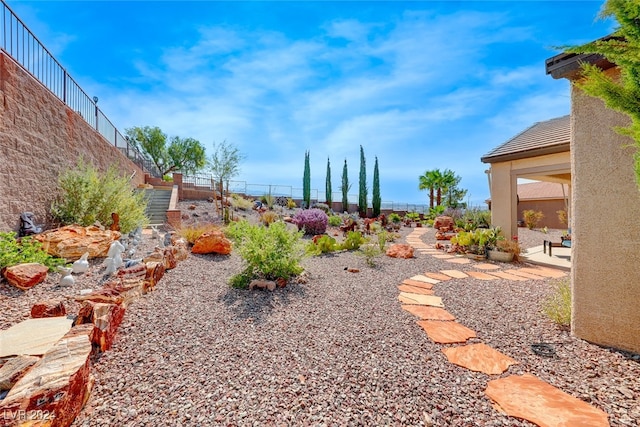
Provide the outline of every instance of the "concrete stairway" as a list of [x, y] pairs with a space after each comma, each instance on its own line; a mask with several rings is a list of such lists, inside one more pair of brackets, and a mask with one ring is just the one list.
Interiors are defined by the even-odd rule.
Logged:
[[166, 212], [169, 207], [171, 198], [171, 189], [146, 189], [145, 191], [148, 202], [146, 214], [149, 219], [149, 225], [164, 225], [167, 221], [167, 217]]

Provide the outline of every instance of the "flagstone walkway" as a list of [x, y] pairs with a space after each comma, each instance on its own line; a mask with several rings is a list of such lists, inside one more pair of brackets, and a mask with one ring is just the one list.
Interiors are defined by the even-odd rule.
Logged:
[[[442, 300], [433, 290], [433, 286], [441, 281], [475, 279], [490, 281], [500, 279], [520, 282], [565, 277], [566, 272], [546, 267], [511, 268], [511, 264], [492, 264], [446, 254], [431, 245], [424, 243], [421, 237], [428, 229], [416, 228], [405, 239], [418, 253], [429, 255], [455, 265], [467, 264], [481, 271], [463, 271], [456, 269], [444, 269], [437, 272], [425, 272], [406, 279], [398, 287], [400, 293], [398, 297], [403, 309], [419, 318], [418, 325], [422, 327], [432, 341], [438, 344], [461, 344], [457, 346], [447, 346], [442, 349], [449, 362], [473, 371], [482, 372], [488, 375], [500, 375], [519, 362], [482, 343], [466, 344], [469, 339], [478, 337], [476, 332], [463, 325], [465, 319], [457, 319], [445, 309]], [[529, 374], [510, 376], [489, 381], [485, 393], [493, 402], [497, 409], [511, 416], [525, 419], [540, 426], [609, 426], [607, 413], [584, 402]], [[503, 269], [502, 265], [510, 267]]]

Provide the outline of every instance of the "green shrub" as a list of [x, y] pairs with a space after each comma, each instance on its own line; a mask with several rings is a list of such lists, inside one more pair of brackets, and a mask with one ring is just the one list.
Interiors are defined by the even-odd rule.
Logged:
[[355, 250], [359, 249], [361, 245], [365, 243], [366, 241], [361, 232], [357, 231], [349, 231], [346, 237], [341, 246], [342, 249], [351, 250]]
[[571, 289], [569, 279], [563, 279], [554, 283], [554, 288], [552, 294], [543, 302], [542, 311], [546, 316], [554, 322], [560, 325], [566, 326], [570, 325], [571, 319]]
[[118, 213], [120, 229], [123, 233], [127, 233], [149, 222], [145, 214], [147, 203], [143, 192], [138, 192], [132, 187], [128, 178], [120, 176], [116, 167], [111, 166], [105, 173], [101, 173], [91, 165], [79, 161], [75, 169], [70, 169], [62, 173], [59, 178], [58, 183], [60, 193], [52, 205], [51, 213], [54, 218], [63, 224], [77, 224], [88, 227], [98, 221], [105, 227], [109, 227], [112, 223], [112, 213]]
[[544, 218], [544, 214], [540, 211], [526, 210], [522, 212], [525, 224], [528, 229], [532, 229], [536, 227], [539, 222]]
[[42, 249], [42, 244], [30, 236], [21, 238], [19, 242], [16, 238], [16, 234], [12, 232], [0, 232], [0, 270], [12, 266], [24, 263], [39, 263], [45, 265], [51, 270], [60, 265], [63, 265], [67, 262], [63, 259], [50, 256], [47, 252]]
[[378, 245], [381, 252], [383, 252], [385, 248], [387, 242], [393, 240], [392, 234], [388, 232], [385, 230], [381, 230], [377, 235], [378, 241]]
[[252, 279], [258, 278], [269, 280], [283, 279], [288, 280], [304, 271], [299, 263], [304, 255], [304, 247], [301, 240], [302, 232], [295, 232], [288, 230], [286, 224], [282, 222], [276, 222], [268, 227], [250, 224], [246, 221], [240, 221], [230, 225], [226, 230], [227, 236], [233, 240], [237, 251], [246, 264], [245, 271], [231, 278], [230, 282], [233, 287], [246, 287]]
[[335, 251], [341, 248], [333, 237], [326, 235], [322, 235], [316, 242], [310, 241], [307, 247], [307, 253], [311, 255], [318, 255]]
[[338, 215], [330, 215], [328, 219], [328, 224], [333, 227], [339, 227], [343, 222], [342, 218]]
[[376, 267], [375, 258], [383, 253], [383, 249], [380, 248], [374, 244], [367, 244], [360, 247], [359, 251], [357, 253], [365, 257], [365, 261], [369, 267]]
[[389, 214], [388, 218], [389, 222], [394, 223], [400, 223], [402, 220], [401, 216], [398, 214], [394, 212], [390, 214]]
[[245, 199], [245, 198], [237, 194], [231, 194], [231, 197], [230, 202], [232, 206], [233, 207], [238, 210], [248, 211], [252, 209], [254, 204], [252, 200]]

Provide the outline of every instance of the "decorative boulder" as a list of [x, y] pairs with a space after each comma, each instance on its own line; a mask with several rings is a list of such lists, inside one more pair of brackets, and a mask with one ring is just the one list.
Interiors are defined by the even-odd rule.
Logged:
[[434, 220], [433, 228], [437, 231], [442, 231], [444, 232], [449, 231], [453, 231], [455, 227], [455, 222], [453, 218], [449, 216], [437, 216]]
[[14, 385], [4, 399], [0, 403], [0, 413], [9, 414], [31, 413], [43, 415], [35, 423], [25, 422], [19, 422], [19, 418], [15, 418], [16, 422], [2, 425], [36, 425], [69, 426], [77, 416], [88, 399], [94, 380], [90, 373], [90, 355], [93, 350], [87, 334], [88, 330], [84, 327], [74, 327], [50, 349]]
[[8, 267], [4, 271], [4, 276], [11, 285], [22, 290], [27, 290], [44, 281], [47, 276], [48, 268], [42, 264], [36, 263], [26, 263]]
[[50, 255], [67, 259], [69, 261], [74, 261], [80, 259], [85, 252], [89, 252], [89, 258], [102, 257], [106, 257], [112, 242], [120, 238], [121, 233], [117, 231], [107, 230], [103, 228], [95, 226], [84, 227], [77, 225], [71, 225], [44, 232], [34, 237], [43, 244], [43, 249], [47, 251]]
[[39, 318], [58, 317], [66, 315], [66, 310], [64, 305], [62, 301], [47, 300], [45, 301], [39, 302], [33, 305], [30, 313], [32, 318]]
[[387, 249], [386, 254], [387, 256], [397, 258], [404, 258], [406, 259], [414, 257], [414, 251], [412, 247], [408, 244], [394, 244]]
[[249, 285], [249, 289], [252, 290], [255, 288], [263, 289], [267, 289], [271, 291], [275, 290], [276, 286], [276, 282], [272, 281], [255, 279], [251, 281]]
[[216, 253], [225, 255], [231, 253], [231, 243], [224, 235], [221, 231], [215, 230], [203, 234], [195, 240], [191, 252], [195, 254], [205, 254]]
[[145, 291], [148, 291], [150, 289], [154, 289], [157, 284], [163, 276], [165, 272], [165, 268], [163, 262], [148, 262], [146, 264]]

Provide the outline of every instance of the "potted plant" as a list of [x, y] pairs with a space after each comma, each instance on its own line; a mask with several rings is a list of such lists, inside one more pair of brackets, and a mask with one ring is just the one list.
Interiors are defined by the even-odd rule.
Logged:
[[497, 241], [494, 249], [488, 251], [488, 258], [495, 261], [504, 262], [519, 261], [519, 255], [523, 252], [517, 240], [508, 240], [503, 238], [503, 239]]

